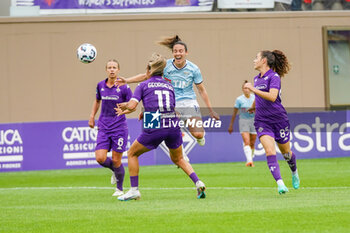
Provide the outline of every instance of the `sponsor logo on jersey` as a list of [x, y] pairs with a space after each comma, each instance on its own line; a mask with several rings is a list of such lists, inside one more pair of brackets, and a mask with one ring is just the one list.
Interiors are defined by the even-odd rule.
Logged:
[[119, 98], [119, 96], [102, 96], [101, 99], [104, 100], [118, 100]]
[[267, 87], [267, 85], [266, 84], [262, 84], [255, 87], [255, 88], [259, 90], [266, 89]]

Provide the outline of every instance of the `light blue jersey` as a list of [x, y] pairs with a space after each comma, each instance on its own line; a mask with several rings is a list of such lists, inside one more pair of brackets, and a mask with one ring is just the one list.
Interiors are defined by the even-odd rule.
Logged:
[[174, 88], [175, 95], [176, 101], [187, 99], [196, 99], [196, 95], [193, 88], [193, 84], [199, 84], [203, 82], [203, 79], [199, 68], [193, 63], [187, 60], [186, 59], [186, 64], [183, 68], [179, 69], [173, 64], [173, 59], [168, 59], [167, 64], [164, 70], [164, 77], [171, 82]]
[[240, 119], [249, 119], [254, 118], [254, 115], [256, 114], [252, 113], [252, 114], [247, 111], [252, 105], [255, 99], [255, 95], [253, 94], [251, 94], [249, 98], [246, 98], [245, 95], [242, 95], [237, 98], [235, 103], [234, 108], [240, 109], [239, 110], [239, 115]]

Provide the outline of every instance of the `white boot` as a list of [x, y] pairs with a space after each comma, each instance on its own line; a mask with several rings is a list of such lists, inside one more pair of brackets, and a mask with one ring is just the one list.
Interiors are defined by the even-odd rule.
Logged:
[[200, 180], [199, 179], [196, 183], [197, 193], [197, 198], [200, 199], [205, 198], [206, 196], [205, 192], [204, 192], [206, 188], [204, 183]]
[[123, 191], [118, 189], [117, 187], [116, 189], [112, 196], [120, 196], [124, 194], [124, 192]]
[[135, 200], [139, 200], [141, 197], [141, 195], [138, 189], [132, 187], [128, 192], [123, 195], [119, 196], [118, 199], [118, 200], [123, 201]]

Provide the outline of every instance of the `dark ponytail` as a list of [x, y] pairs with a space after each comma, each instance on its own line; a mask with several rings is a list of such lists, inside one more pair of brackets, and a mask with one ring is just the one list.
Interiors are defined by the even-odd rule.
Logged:
[[167, 37], [163, 39], [164, 40], [158, 42], [158, 43], [167, 47], [172, 50], [173, 50], [173, 48], [176, 44], [180, 44], [184, 46], [185, 48], [186, 53], [187, 51], [187, 45], [182, 41], [181, 40], [178, 35], [176, 35], [172, 37]]
[[285, 55], [282, 51], [278, 50], [268, 51], [266, 50], [261, 52], [261, 57], [267, 59], [267, 63], [270, 68], [272, 69], [282, 77], [289, 72], [289, 71], [291, 67], [286, 56]]

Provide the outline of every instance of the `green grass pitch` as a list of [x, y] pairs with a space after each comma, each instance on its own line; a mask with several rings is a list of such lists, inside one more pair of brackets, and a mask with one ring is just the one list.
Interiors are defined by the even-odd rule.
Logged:
[[[282, 176], [290, 192], [285, 195], [278, 195], [276, 185], [267, 167], [266, 162], [256, 162], [254, 168], [248, 168], [241, 163], [193, 164], [194, 169], [207, 186], [207, 199], [197, 199], [193, 183], [182, 171], [173, 165], [140, 167], [140, 182], [141, 200], [137, 201], [121, 202], [111, 196], [114, 190], [113, 186], [109, 184], [111, 172], [105, 168], [65, 170], [0, 173], [0, 232], [8, 233], [13, 232], [85, 232], [184, 232], [282, 232], [328, 232], [333, 233], [350, 232], [350, 157], [346, 158], [298, 160], [298, 168], [302, 187], [298, 190], [292, 189], [290, 169], [284, 161], [279, 161]], [[128, 172], [126, 172], [125, 186], [130, 187]]]

